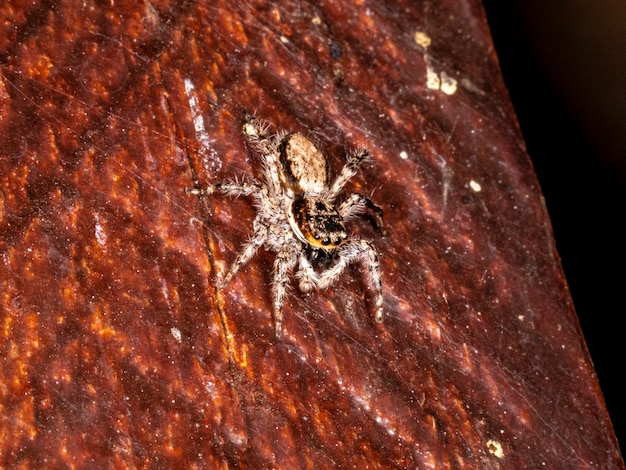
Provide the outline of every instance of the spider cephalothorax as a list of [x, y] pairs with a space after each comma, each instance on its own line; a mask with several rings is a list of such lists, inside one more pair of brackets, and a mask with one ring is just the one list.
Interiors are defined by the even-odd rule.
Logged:
[[233, 196], [249, 196], [254, 197], [258, 211], [253, 223], [254, 234], [244, 247], [224, 278], [221, 286], [226, 286], [242, 266], [246, 264], [263, 245], [278, 254], [274, 263], [273, 308], [276, 335], [280, 338], [282, 327], [282, 310], [287, 284], [295, 268], [301, 291], [330, 287], [350, 263], [360, 262], [376, 294], [375, 307], [375, 320], [380, 323], [383, 318], [383, 301], [382, 286], [377, 252], [370, 242], [349, 237], [344, 222], [369, 209], [380, 232], [384, 234], [381, 209], [362, 194], [354, 193], [338, 205], [335, 201], [345, 185], [356, 173], [357, 168], [369, 156], [366, 150], [351, 152], [339, 176], [330, 184], [328, 162], [320, 150], [307, 138], [297, 133], [268, 136], [268, 127], [256, 118], [247, 117], [243, 129], [244, 136], [262, 157], [264, 174], [263, 181], [238, 182], [228, 181], [209, 186], [205, 189], [188, 189], [189, 194], [211, 194], [217, 191]]

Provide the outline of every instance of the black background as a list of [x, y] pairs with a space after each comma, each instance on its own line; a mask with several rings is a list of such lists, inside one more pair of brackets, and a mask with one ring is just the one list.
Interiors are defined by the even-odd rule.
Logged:
[[[626, 110], [621, 108], [620, 100], [626, 97], [626, 27], [615, 37], [612, 29], [616, 14], [621, 16], [622, 25], [626, 25], [626, 8], [609, 9], [611, 2], [590, 2], [598, 6], [581, 5], [582, 9], [601, 8], [605, 11], [568, 11], [561, 15], [550, 0], [509, 1], [485, 0], [484, 4], [504, 77], [526, 141], [528, 150], [538, 175], [550, 214], [558, 249], [587, 344], [598, 375], [609, 413], [622, 448], [626, 442], [626, 395], [623, 380], [624, 345], [621, 326], [626, 309], [620, 293], [625, 290], [626, 234], [623, 221], [626, 210], [626, 158], [623, 145], [610, 131], [611, 125], [626, 123]], [[598, 82], [589, 83], [594, 72], [598, 73]], [[614, 106], [603, 107], [602, 103], [610, 103], [614, 97]], [[602, 96], [603, 88], [614, 96]], [[567, 8], [577, 8], [575, 0]], [[585, 70], [594, 66], [596, 71]]]

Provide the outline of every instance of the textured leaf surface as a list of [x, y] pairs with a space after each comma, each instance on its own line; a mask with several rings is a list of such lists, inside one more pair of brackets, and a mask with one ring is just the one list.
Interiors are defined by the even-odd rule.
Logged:
[[[171, 2], [99, 4], [71, 1], [10, 3], [0, 30], [0, 316], [0, 461], [2, 467], [57, 467], [282, 468], [624, 468], [564, 280], [542, 197], [503, 85], [481, 5], [478, 1], [404, 2]], [[346, 189], [365, 193], [384, 209], [389, 237], [380, 237], [367, 223], [351, 222], [350, 231], [374, 243], [381, 255], [386, 317], [382, 325], [373, 322], [373, 296], [357, 266], [349, 269], [333, 288], [302, 295], [294, 282], [286, 301], [283, 340], [276, 341], [270, 312], [273, 254], [263, 250], [222, 290], [218, 282], [251, 232], [255, 209], [246, 198], [189, 197], [184, 189], [232, 177], [261, 177], [258, 157], [247, 151], [241, 133], [244, 111], [253, 111], [279, 129], [304, 133], [324, 151], [336, 176], [348, 150], [365, 146], [373, 157]]]

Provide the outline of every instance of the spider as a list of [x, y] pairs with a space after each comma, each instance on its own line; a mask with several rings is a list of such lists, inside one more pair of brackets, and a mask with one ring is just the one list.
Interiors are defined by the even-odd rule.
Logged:
[[352, 194], [338, 205], [335, 201], [346, 184], [356, 174], [358, 167], [370, 156], [366, 150], [357, 150], [348, 154], [347, 161], [338, 177], [330, 184], [328, 161], [320, 150], [306, 137], [297, 133], [281, 133], [275, 136], [268, 135], [269, 125], [253, 116], [246, 116], [242, 131], [246, 140], [261, 156], [263, 167], [263, 180], [236, 181], [230, 180], [211, 185], [204, 189], [186, 189], [187, 194], [208, 195], [218, 192], [234, 197], [249, 196], [253, 198], [258, 212], [253, 222], [254, 233], [241, 251], [221, 282], [221, 287], [225, 288], [241, 268], [250, 261], [261, 246], [276, 253], [273, 271], [272, 297], [276, 338], [281, 338], [283, 317], [282, 309], [290, 276], [297, 267], [295, 275], [301, 291], [308, 292], [315, 288], [324, 289], [332, 285], [349, 264], [359, 262], [376, 294], [374, 319], [380, 323], [383, 319], [383, 292], [377, 251], [370, 242], [349, 236], [345, 227], [345, 222], [369, 210], [372, 222], [382, 235], [386, 235], [382, 218], [382, 210], [367, 197], [358, 193]]

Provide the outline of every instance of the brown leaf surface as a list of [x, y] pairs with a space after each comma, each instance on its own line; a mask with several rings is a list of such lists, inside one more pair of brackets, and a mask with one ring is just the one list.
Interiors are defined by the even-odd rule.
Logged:
[[[13, 2], [5, 8], [0, 33], [0, 271], [2, 358], [0, 362], [0, 467], [83, 468], [624, 468], [554, 247], [548, 216], [504, 87], [479, 1], [309, 2], [87, 2], [68, 0], [59, 2]], [[375, 244], [381, 255], [386, 317], [381, 325], [373, 321], [373, 296], [357, 267], [351, 267], [331, 290], [302, 294], [294, 283], [287, 297], [283, 339], [276, 342], [271, 315], [272, 252], [261, 251], [224, 290], [217, 283], [251, 232], [254, 209], [246, 198], [188, 197], [183, 189], [231, 177], [260, 176], [260, 161], [246, 150], [240, 130], [244, 111], [253, 111], [279, 129], [303, 132], [324, 150], [336, 175], [349, 149], [366, 146], [374, 157], [347, 188], [369, 194], [383, 208], [390, 236], [382, 238], [366, 223], [353, 223], [350, 230]]]

